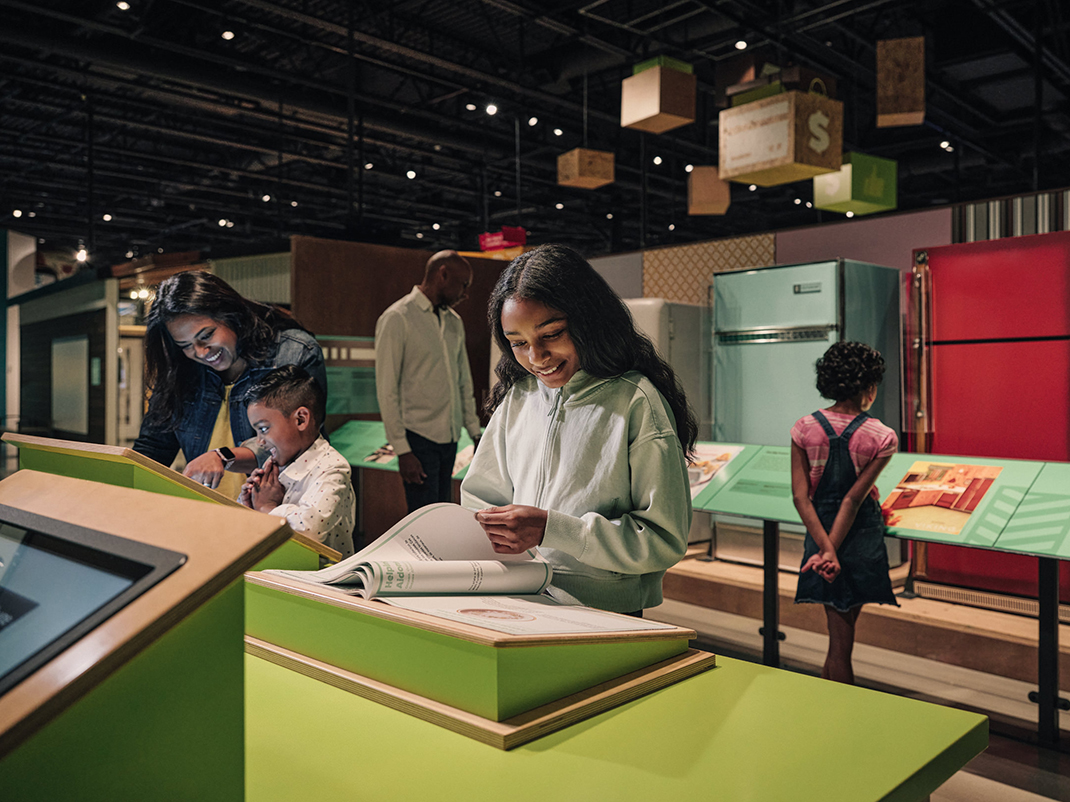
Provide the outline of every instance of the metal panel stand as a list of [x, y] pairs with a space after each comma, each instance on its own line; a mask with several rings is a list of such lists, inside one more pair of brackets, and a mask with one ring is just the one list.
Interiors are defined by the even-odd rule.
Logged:
[[779, 596], [778, 580], [779, 568], [779, 524], [774, 521], [764, 520], [763, 525], [763, 569], [764, 573], [763, 596], [763, 665], [779, 667], [779, 640], [781, 636], [779, 629], [779, 614], [778, 610]]
[[1054, 558], [1039, 557], [1039, 628], [1038, 651], [1038, 692], [1039, 716], [1038, 731], [1040, 744], [1055, 748], [1059, 739], [1058, 663], [1059, 659], [1058, 633], [1059, 585], [1059, 560]]

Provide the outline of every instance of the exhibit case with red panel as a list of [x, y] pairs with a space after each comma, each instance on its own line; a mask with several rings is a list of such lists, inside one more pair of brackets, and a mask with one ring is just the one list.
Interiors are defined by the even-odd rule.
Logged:
[[[1056, 461], [1070, 461], [1070, 231], [917, 249], [909, 304], [904, 376], [906, 448], [911, 451], [985, 457]], [[1037, 598], [1037, 559], [941, 544], [930, 544], [916, 551], [912, 574], [916, 580], [989, 594]], [[1060, 599], [1070, 602], [1070, 565], [1060, 567]]]

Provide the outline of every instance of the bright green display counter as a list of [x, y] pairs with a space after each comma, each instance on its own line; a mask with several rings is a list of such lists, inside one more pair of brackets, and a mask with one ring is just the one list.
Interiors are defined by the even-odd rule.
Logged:
[[693, 497], [693, 509], [700, 511], [704, 510], [706, 501], [721, 491], [728, 483], [732, 481], [743, 467], [751, 461], [761, 450], [761, 446], [711, 442], [697, 442], [696, 451], [700, 454], [707, 452], [715, 453], [722, 449], [740, 450], [725, 464], [721, 467], [701, 490]]
[[996, 541], [995, 548], [1034, 555], [1070, 559], [1070, 463], [1046, 463]]
[[573, 800], [720, 800], [853, 802], [922, 800], [988, 745], [987, 719], [983, 716], [720, 657], [714, 669], [510, 751], [502, 751], [247, 654], [246, 663], [246, 799], [268, 802], [308, 800], [399, 800], [543, 802]]

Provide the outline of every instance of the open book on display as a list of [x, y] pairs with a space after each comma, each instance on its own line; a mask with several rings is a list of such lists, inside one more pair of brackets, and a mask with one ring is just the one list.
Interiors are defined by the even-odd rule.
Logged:
[[335, 565], [316, 571], [273, 570], [264, 572], [308, 583], [328, 585], [344, 592], [367, 599], [385, 596], [493, 595], [498, 594], [525, 595], [539, 594], [550, 584], [552, 572], [549, 564], [533, 550], [515, 555], [496, 553], [481, 526], [476, 522], [474, 512], [453, 504], [441, 503], [426, 506], [408, 515], [368, 547]]

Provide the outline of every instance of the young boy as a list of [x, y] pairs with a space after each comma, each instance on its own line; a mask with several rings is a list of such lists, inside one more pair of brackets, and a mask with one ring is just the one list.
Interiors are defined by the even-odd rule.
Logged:
[[243, 487], [238, 500], [247, 507], [286, 518], [291, 528], [341, 552], [344, 558], [350, 556], [354, 549], [352, 536], [355, 520], [355, 496], [351, 482], [351, 469], [347, 462], [319, 433], [325, 414], [325, 394], [317, 382], [300, 366], [288, 365], [272, 371], [248, 391], [248, 419], [256, 434], [259, 445], [271, 455], [262, 467], [254, 470]]

